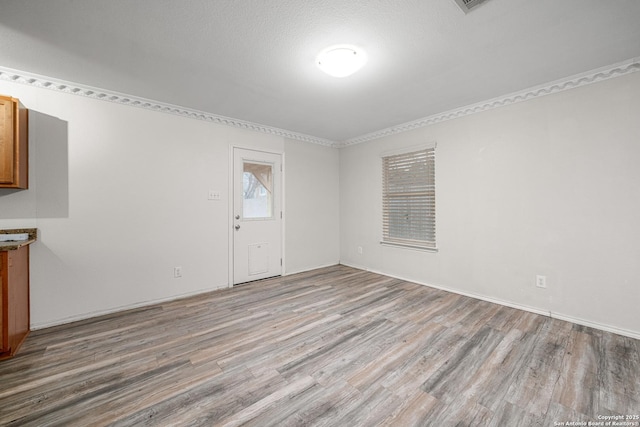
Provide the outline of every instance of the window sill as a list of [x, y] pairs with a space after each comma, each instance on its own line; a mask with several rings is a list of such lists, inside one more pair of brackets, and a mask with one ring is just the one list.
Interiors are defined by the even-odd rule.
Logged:
[[399, 248], [403, 248], [420, 251], [437, 253], [438, 251], [438, 247], [434, 248], [426, 247], [415, 245], [398, 243], [390, 242], [380, 241], [380, 244], [383, 246], [395, 247]]

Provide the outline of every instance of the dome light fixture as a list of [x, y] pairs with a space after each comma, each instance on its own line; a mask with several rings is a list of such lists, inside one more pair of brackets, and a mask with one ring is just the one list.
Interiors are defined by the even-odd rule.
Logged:
[[366, 55], [363, 50], [351, 45], [335, 45], [322, 50], [318, 55], [316, 59], [316, 63], [321, 70], [330, 75], [339, 78], [346, 77], [354, 73], [364, 66], [367, 60]]

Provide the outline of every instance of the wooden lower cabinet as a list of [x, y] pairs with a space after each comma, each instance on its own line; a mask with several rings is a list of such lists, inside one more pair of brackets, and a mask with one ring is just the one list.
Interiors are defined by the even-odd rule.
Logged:
[[14, 250], [0, 251], [0, 360], [14, 355], [30, 331], [29, 288], [29, 246], [27, 245]]

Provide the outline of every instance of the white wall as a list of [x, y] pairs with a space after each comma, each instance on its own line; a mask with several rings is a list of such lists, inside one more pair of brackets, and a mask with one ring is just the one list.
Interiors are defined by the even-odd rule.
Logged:
[[[640, 72], [629, 75], [465, 117], [342, 149], [340, 159], [341, 262], [464, 293], [549, 313], [581, 323], [640, 337], [640, 244], [640, 166]], [[439, 252], [433, 253], [381, 246], [381, 152], [416, 145], [436, 140], [437, 236]], [[534, 281], [537, 274], [546, 275], [548, 289], [535, 288]], [[357, 254], [357, 246], [363, 246], [363, 254]]]
[[286, 164], [285, 212], [286, 232], [285, 245], [287, 249], [286, 268], [288, 272], [297, 272], [339, 263], [339, 150], [318, 145], [304, 144], [290, 140], [285, 140]]
[[[637, 160], [640, 156], [640, 72], [618, 78], [338, 150], [234, 128], [2, 81], [0, 93], [20, 98], [31, 111], [31, 189], [24, 191], [0, 190], [0, 228], [38, 227], [41, 239], [32, 246], [31, 271], [32, 326], [36, 328], [124, 308], [228, 286], [228, 232], [229, 146], [235, 144], [285, 152], [285, 264], [287, 273], [341, 262], [543, 312], [632, 335], [640, 335], [637, 305], [640, 300], [640, 230], [638, 226], [640, 175]], [[437, 140], [437, 226], [439, 253], [430, 253], [380, 246], [380, 152], [419, 144]], [[534, 288], [535, 274], [547, 275], [548, 290]], [[208, 189], [222, 191], [222, 201], [207, 201]], [[173, 266], [183, 266], [183, 279], [173, 279]]]
[[[286, 202], [292, 209], [285, 212], [285, 249], [286, 271], [298, 271], [337, 262], [339, 258], [337, 150], [285, 139], [280, 137], [2, 81], [0, 93], [17, 97], [32, 111], [30, 127], [31, 189], [24, 191], [0, 190], [0, 228], [38, 227], [40, 240], [31, 246], [31, 309], [32, 327], [37, 328], [134, 306], [228, 286], [229, 153], [231, 144], [266, 149], [285, 153]], [[317, 180], [319, 170], [336, 171], [336, 176], [327, 181]], [[221, 191], [222, 201], [207, 201], [208, 189]], [[306, 204], [311, 194], [319, 194], [327, 204]], [[182, 266], [183, 278], [173, 279], [173, 266]], [[307, 242], [319, 242], [323, 248], [311, 250]], [[334, 233], [322, 232], [327, 227], [334, 227]], [[321, 229], [306, 225], [319, 224]]]

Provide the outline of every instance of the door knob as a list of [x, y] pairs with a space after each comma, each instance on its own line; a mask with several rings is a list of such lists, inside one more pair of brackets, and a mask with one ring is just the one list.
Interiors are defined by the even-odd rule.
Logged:
[[236, 215], [235, 218], [237, 220], [241, 219], [240, 218], [240, 215]]
[[235, 230], [239, 230], [240, 229], [240, 225], [235, 225]]

